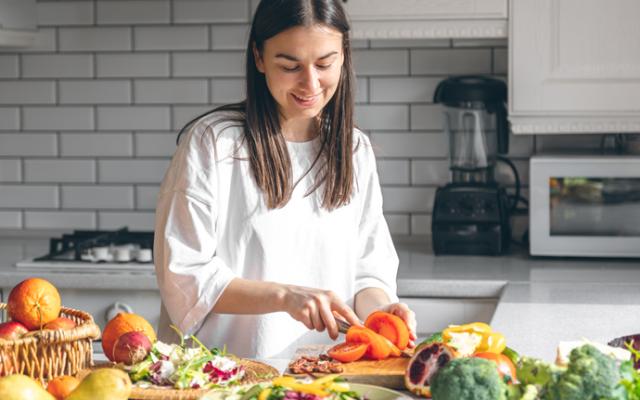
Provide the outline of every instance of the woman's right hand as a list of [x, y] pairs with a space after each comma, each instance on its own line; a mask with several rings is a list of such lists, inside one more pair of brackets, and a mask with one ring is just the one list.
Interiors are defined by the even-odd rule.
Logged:
[[321, 332], [327, 329], [328, 333], [332, 340], [336, 339], [339, 333], [334, 312], [353, 325], [360, 325], [361, 323], [354, 311], [333, 292], [329, 290], [324, 290], [292, 285], [284, 285], [284, 293], [283, 300], [284, 310], [288, 313], [296, 320], [301, 322], [310, 329]]

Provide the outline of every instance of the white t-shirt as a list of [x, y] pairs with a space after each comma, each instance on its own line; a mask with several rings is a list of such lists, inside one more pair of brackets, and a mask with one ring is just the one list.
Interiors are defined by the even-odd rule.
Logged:
[[330, 342], [327, 332], [313, 332], [284, 312], [255, 315], [214, 314], [212, 308], [233, 277], [299, 285], [333, 291], [353, 308], [354, 294], [366, 287], [382, 288], [393, 302], [397, 301], [396, 280], [398, 260], [382, 210], [382, 199], [373, 151], [368, 138], [360, 130], [354, 129], [354, 163], [356, 179], [350, 204], [329, 212], [320, 207], [323, 184], [309, 196], [304, 195], [314, 183], [316, 168], [305, 175], [319, 149], [320, 139], [303, 142], [287, 142], [295, 181], [302, 176], [288, 203], [282, 208], [269, 210], [253, 178], [245, 147], [242, 143], [242, 127], [228, 121], [219, 112], [201, 119], [184, 133], [161, 186], [156, 213], [154, 255], [157, 278], [163, 302], [159, 332], [161, 340], [174, 341], [178, 338], [168, 327], [171, 322], [186, 334], [194, 333], [209, 347], [227, 346], [228, 351], [240, 356], [260, 358], [288, 358], [301, 345]]

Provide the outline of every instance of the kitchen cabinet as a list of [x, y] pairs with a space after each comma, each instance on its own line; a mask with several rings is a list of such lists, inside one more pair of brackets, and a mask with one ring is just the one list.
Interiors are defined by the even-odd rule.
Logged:
[[438, 332], [452, 324], [462, 324], [472, 322], [490, 322], [497, 305], [497, 298], [427, 298], [403, 297], [399, 300], [405, 303], [415, 312], [417, 321], [417, 334], [418, 338], [424, 338], [434, 332]]
[[0, 47], [28, 47], [34, 43], [37, 29], [37, 19], [36, 0], [0, 0]]
[[640, 3], [636, 0], [619, 0], [612, 2], [597, 0], [511, 0], [509, 6], [509, 116], [513, 133], [609, 133], [640, 132], [640, 25], [637, 20], [640, 15]]
[[352, 25], [352, 37], [363, 39], [430, 38], [505, 38], [507, 34], [507, 0], [353, 0], [345, 0], [345, 6]]

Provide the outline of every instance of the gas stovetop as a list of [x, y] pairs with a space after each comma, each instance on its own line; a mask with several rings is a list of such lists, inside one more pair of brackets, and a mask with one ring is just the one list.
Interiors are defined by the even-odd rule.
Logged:
[[88, 269], [141, 270], [154, 270], [152, 253], [153, 241], [153, 232], [139, 231], [129, 231], [127, 227], [114, 231], [104, 231], [76, 230], [71, 234], [64, 234], [59, 238], [50, 238], [49, 253], [43, 256], [18, 262], [15, 266], [19, 268], [72, 269]]

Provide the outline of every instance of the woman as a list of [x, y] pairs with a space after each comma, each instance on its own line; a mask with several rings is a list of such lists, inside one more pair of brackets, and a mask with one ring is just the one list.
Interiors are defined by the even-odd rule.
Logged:
[[382, 201], [374, 157], [368, 138], [353, 126], [353, 76], [347, 20], [339, 0], [262, 0], [256, 9], [247, 49], [245, 102], [224, 106], [192, 121], [183, 130], [178, 147], [161, 188], [157, 206], [154, 256], [163, 305], [159, 337], [169, 341], [168, 325], [172, 323], [185, 333], [194, 333], [209, 346], [225, 346], [234, 354], [259, 358], [289, 358], [298, 346], [327, 341], [327, 336], [312, 331], [326, 331], [331, 339], [338, 338], [336, 316], [354, 324], [378, 308], [400, 315], [415, 333], [415, 317], [406, 305], [398, 302], [395, 283], [398, 261], [382, 211]]

